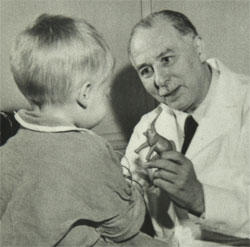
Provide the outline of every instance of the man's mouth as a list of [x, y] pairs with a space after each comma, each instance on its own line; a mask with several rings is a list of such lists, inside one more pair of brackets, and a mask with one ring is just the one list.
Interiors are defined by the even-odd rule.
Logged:
[[165, 97], [175, 96], [180, 88], [180, 86], [177, 86], [176, 88], [166, 93], [164, 96]]

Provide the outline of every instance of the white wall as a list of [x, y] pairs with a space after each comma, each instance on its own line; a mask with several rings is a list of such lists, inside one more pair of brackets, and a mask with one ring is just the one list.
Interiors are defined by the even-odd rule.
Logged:
[[188, 16], [195, 26], [205, 42], [207, 51], [207, 57], [219, 57], [225, 64], [236, 72], [242, 73], [250, 75], [250, 0], [153, 0], [153, 11], [157, 11], [165, 8], [181, 12]]

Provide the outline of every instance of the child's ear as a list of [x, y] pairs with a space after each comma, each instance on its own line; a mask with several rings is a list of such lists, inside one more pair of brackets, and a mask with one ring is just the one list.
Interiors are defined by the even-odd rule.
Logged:
[[78, 94], [77, 97], [77, 103], [82, 107], [85, 109], [88, 107], [88, 103], [90, 95], [90, 93], [92, 85], [91, 83], [87, 81], [87, 82], [84, 83], [80, 89]]

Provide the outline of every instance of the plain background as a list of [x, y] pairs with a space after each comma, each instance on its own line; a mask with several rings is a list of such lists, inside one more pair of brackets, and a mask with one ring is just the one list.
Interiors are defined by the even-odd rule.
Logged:
[[0, 110], [13, 110], [28, 105], [24, 98], [18, 90], [12, 78], [9, 68], [9, 60], [8, 56], [11, 45], [16, 35], [42, 13], [57, 14], [63, 14], [68, 16], [81, 17], [86, 19], [100, 31], [109, 44], [113, 54], [116, 59], [116, 68], [113, 78], [114, 86], [112, 94], [112, 101], [107, 116], [100, 126], [96, 127], [97, 132], [110, 140], [116, 149], [123, 150], [134, 126], [140, 118], [140, 116], [154, 107], [154, 102], [144, 91], [135, 72], [129, 63], [127, 52], [127, 45], [131, 28], [144, 16], [153, 11], [166, 8], [182, 12], [188, 16], [196, 27], [201, 36], [205, 42], [207, 51], [207, 57], [216, 57], [223, 61], [227, 66], [236, 72], [250, 75], [250, 0], [1, 0], [1, 59], [0, 106]]

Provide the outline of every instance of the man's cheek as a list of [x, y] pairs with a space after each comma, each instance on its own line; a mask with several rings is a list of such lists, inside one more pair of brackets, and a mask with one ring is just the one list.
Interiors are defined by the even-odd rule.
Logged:
[[153, 95], [158, 95], [157, 90], [154, 86], [153, 84], [147, 85], [145, 87], [145, 83], [144, 86], [147, 92], [152, 95], [155, 96]]

